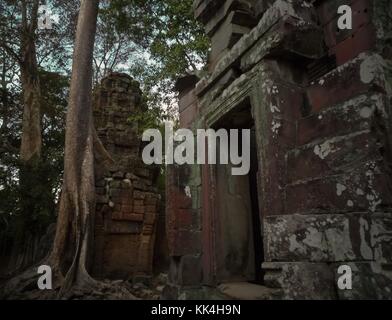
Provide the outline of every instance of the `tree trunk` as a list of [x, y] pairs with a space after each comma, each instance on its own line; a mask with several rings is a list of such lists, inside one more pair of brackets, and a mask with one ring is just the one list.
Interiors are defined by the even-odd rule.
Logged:
[[37, 14], [38, 15], [39, 0], [34, 0], [29, 7], [26, 1], [22, 1], [22, 14], [20, 57], [18, 61], [20, 66], [22, 91], [23, 93], [23, 110], [22, 133], [20, 151], [19, 179], [20, 195], [20, 207], [21, 213], [17, 218], [17, 226], [14, 236], [13, 251], [9, 265], [9, 269], [15, 271], [31, 266], [34, 261], [34, 253], [37, 248], [35, 248], [33, 239], [40, 237], [45, 230], [40, 224], [40, 217], [52, 214], [53, 206], [50, 187], [46, 182], [43, 175], [45, 168], [41, 156], [42, 143], [41, 124], [41, 92], [37, 59], [36, 46]]
[[64, 169], [64, 178], [54, 246], [50, 257], [51, 265], [66, 276], [62, 291], [66, 292], [73, 284], [82, 285], [92, 280], [87, 273], [93, 228], [95, 209], [94, 153], [93, 143], [94, 135], [92, 108], [92, 62], [99, 0], [82, 0], [79, 14], [74, 52], [69, 104], [67, 112]]
[[[30, 161], [35, 157], [40, 158], [42, 146], [41, 125], [41, 93], [37, 60], [36, 53], [36, 21], [31, 21], [30, 24], [23, 25], [21, 49], [21, 54], [22, 58], [21, 63], [21, 80], [23, 92], [24, 109], [23, 113], [22, 134], [22, 138], [20, 152], [20, 158], [23, 163], [26, 163]], [[31, 15], [36, 17], [37, 13], [34, 10], [38, 10], [38, 7], [33, 6]]]

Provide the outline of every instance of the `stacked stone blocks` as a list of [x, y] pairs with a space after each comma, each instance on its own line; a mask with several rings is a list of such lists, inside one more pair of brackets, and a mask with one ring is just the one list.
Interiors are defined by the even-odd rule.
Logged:
[[96, 160], [96, 185], [97, 201], [95, 228], [95, 272], [98, 277], [119, 279], [130, 278], [136, 275], [151, 275], [157, 216], [159, 211], [160, 196], [154, 184], [157, 176], [157, 168], [146, 166], [141, 160], [141, 138], [138, 127], [138, 123], [130, 120], [132, 116], [143, 111], [139, 84], [124, 74], [113, 73], [104, 79], [95, 92], [94, 111], [95, 124], [98, 135], [114, 163]]

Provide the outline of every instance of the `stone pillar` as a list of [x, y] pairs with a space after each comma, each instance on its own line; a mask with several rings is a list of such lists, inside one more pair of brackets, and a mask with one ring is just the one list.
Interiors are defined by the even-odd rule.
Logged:
[[[176, 299], [181, 294], [180, 289], [192, 287], [198, 287], [202, 282], [202, 265], [201, 246], [202, 238], [201, 231], [200, 208], [201, 201], [200, 198], [201, 184], [200, 177], [200, 166], [196, 165], [175, 165], [167, 165], [166, 178], [166, 191], [167, 199], [166, 206], [167, 228], [170, 258], [171, 260], [169, 274], [169, 284], [166, 288], [164, 294], [165, 298], [171, 298]], [[176, 88], [179, 93], [179, 102], [180, 126], [184, 128], [193, 129], [195, 121], [198, 115], [198, 105], [194, 91], [194, 87], [199, 78], [194, 75], [188, 75], [181, 78], [177, 81]]]
[[139, 84], [126, 74], [113, 73], [104, 79], [96, 90], [94, 96], [94, 115], [96, 130], [104, 146], [114, 161], [110, 163], [97, 159], [96, 164], [96, 184], [97, 202], [95, 222], [95, 252], [94, 275], [100, 278], [126, 279], [135, 275], [151, 275], [156, 223], [159, 208], [160, 196], [157, 189], [154, 185], [157, 174], [156, 168], [143, 164], [141, 157], [141, 137], [137, 122], [130, 122], [128, 117], [144, 111], [141, 101], [142, 93], [139, 88]]

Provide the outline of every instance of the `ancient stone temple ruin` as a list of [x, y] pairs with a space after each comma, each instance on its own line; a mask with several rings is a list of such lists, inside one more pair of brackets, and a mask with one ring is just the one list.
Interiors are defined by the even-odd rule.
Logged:
[[[392, 258], [391, 111], [391, 60], [392, 2], [384, 0], [335, 0], [313, 1], [287, 0], [194, 0], [195, 17], [203, 24], [212, 42], [209, 65], [205, 74], [188, 75], [178, 80], [180, 127], [194, 129], [202, 128], [251, 129], [251, 168], [248, 176], [232, 176], [229, 165], [187, 165], [170, 167], [167, 179], [167, 229], [171, 259], [170, 282], [165, 291], [165, 298], [206, 298], [221, 294], [231, 297], [302, 299], [392, 298]], [[340, 30], [337, 26], [338, 6], [349, 3], [353, 13], [353, 29]], [[338, 288], [339, 270], [342, 265], [352, 269], [352, 291]]]
[[113, 160], [113, 163], [97, 159], [96, 170], [96, 185], [97, 203], [95, 221], [95, 241], [93, 273], [97, 278], [126, 279], [136, 275], [150, 275], [152, 271], [152, 265], [155, 237], [155, 233], [159, 210], [160, 196], [155, 186], [155, 182], [157, 175], [157, 168], [147, 166], [142, 162], [141, 153], [141, 137], [137, 122], [128, 120], [130, 116], [142, 112], [140, 85], [125, 74], [112, 74], [103, 80], [100, 86], [95, 92], [94, 111], [95, 127], [103, 145]]

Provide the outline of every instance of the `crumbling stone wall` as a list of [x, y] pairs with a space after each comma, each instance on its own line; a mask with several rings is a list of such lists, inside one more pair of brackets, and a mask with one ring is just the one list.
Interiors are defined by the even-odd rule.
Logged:
[[157, 174], [157, 169], [143, 164], [141, 157], [141, 139], [138, 128], [138, 123], [128, 121], [131, 115], [142, 112], [141, 93], [138, 83], [125, 74], [113, 73], [104, 79], [95, 93], [94, 110], [95, 125], [98, 135], [114, 163], [97, 159], [96, 164], [96, 185], [97, 203], [95, 221], [94, 275], [101, 278], [126, 279], [135, 275], [150, 275], [152, 271], [152, 264], [156, 225], [159, 209], [160, 196], [157, 189], [154, 185]]
[[[264, 286], [280, 290], [282, 298], [301, 299], [392, 298], [392, 268], [391, 127], [391, 49], [390, 44], [392, 5], [390, 1], [368, 0], [338, 1], [331, 0], [317, 1], [220, 1], [194, 0], [196, 16], [206, 27], [206, 32], [211, 36], [213, 49], [210, 59], [208, 75], [199, 80], [194, 74], [178, 80], [180, 121], [181, 126], [193, 129], [214, 127], [237, 106], [249, 103], [255, 127], [259, 168], [257, 175], [260, 211], [264, 249]], [[197, 287], [219, 285], [219, 256], [222, 231], [230, 226], [221, 223], [217, 212], [219, 193], [214, 166], [208, 165], [171, 167], [168, 182], [168, 231], [172, 257], [171, 284], [167, 289], [167, 295], [191, 297]], [[338, 30], [337, 25], [337, 8], [344, 2], [353, 8], [354, 25], [352, 30]], [[337, 289], [338, 269], [341, 265], [351, 266], [353, 273], [353, 291]], [[243, 28], [236, 28], [244, 20], [232, 18], [237, 16], [250, 15]], [[184, 191], [187, 186], [192, 191], [189, 198]]]

